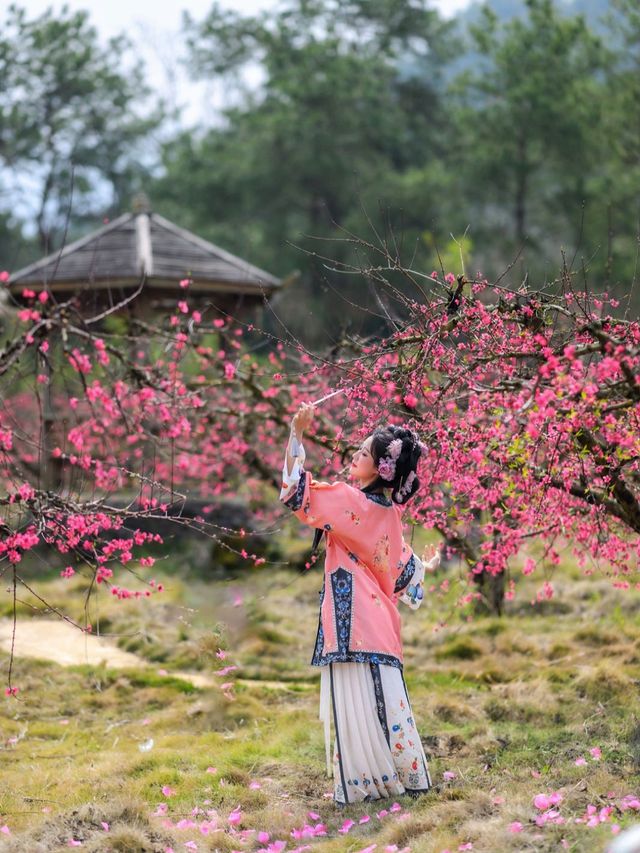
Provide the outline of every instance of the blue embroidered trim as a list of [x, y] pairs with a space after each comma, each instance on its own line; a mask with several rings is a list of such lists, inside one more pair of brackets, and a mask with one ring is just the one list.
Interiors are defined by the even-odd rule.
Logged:
[[380, 672], [379, 665], [371, 662], [370, 667], [373, 681], [378, 717], [388, 745], [390, 745], [390, 737], [387, 722], [386, 709], [383, 689]]
[[323, 585], [320, 594], [320, 610], [318, 622], [318, 626], [315, 646], [312, 658], [311, 665], [317, 665], [316, 661], [320, 660], [322, 656], [322, 652], [324, 644], [324, 635], [322, 623], [322, 608], [325, 592], [325, 583], [323, 580]]
[[363, 492], [363, 493], [367, 499], [373, 501], [373, 502], [383, 506], [388, 507], [392, 506], [392, 501], [388, 498], [381, 494]]
[[382, 664], [395, 667], [402, 671], [404, 665], [397, 657], [386, 654], [377, 652], [362, 652], [348, 651], [344, 654], [338, 651], [336, 652], [330, 652], [324, 655], [315, 653], [310, 664], [314, 666], [322, 666], [334, 663], [345, 663], [349, 662]]
[[302, 504], [306, 481], [306, 473], [303, 468], [301, 472], [299, 482], [296, 490], [292, 496], [283, 503], [283, 504], [293, 511], [299, 510]]
[[396, 581], [394, 589], [394, 593], [398, 593], [407, 587], [416, 569], [415, 560], [415, 554], [412, 553], [412, 555], [399, 576]]
[[351, 616], [353, 601], [353, 578], [351, 573], [340, 567], [330, 575], [332, 589], [338, 653], [344, 655], [348, 652], [350, 643], [351, 625]]

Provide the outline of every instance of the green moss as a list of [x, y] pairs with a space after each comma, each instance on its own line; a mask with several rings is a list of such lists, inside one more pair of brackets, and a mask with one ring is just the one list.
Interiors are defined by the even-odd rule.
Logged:
[[449, 659], [460, 660], [473, 660], [479, 657], [483, 654], [483, 650], [472, 639], [465, 637], [459, 637], [436, 651], [435, 656], [437, 660], [445, 660]]
[[190, 694], [200, 690], [189, 682], [185, 680], [169, 675], [164, 676], [145, 670], [140, 670], [142, 671], [129, 673], [128, 677], [131, 687], [158, 687], [169, 688], [182, 693]]

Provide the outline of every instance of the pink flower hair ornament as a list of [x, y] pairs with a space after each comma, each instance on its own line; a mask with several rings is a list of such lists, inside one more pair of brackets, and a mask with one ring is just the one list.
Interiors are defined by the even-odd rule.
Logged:
[[396, 462], [402, 450], [402, 439], [394, 439], [389, 443], [387, 450], [387, 455], [381, 459], [378, 465], [378, 472], [381, 478], [388, 481], [393, 481], [395, 474]]

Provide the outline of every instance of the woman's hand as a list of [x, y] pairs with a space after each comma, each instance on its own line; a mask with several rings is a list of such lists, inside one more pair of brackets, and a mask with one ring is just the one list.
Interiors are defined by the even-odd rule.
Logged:
[[302, 403], [298, 411], [293, 417], [291, 423], [291, 427], [294, 431], [298, 440], [300, 440], [304, 431], [309, 427], [313, 419], [315, 412], [315, 407], [309, 403]]
[[432, 570], [436, 568], [440, 563], [441, 552], [443, 547], [443, 543], [439, 543], [437, 546], [432, 544], [426, 546], [421, 557], [421, 560], [425, 566]]

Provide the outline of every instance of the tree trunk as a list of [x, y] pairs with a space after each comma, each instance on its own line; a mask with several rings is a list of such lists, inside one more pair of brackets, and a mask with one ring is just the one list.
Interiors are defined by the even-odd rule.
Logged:
[[526, 220], [526, 206], [528, 187], [527, 139], [526, 134], [523, 130], [518, 138], [517, 149], [516, 176], [516, 184], [515, 207], [514, 215], [515, 219], [515, 233], [518, 244], [522, 244], [526, 238], [525, 228]]

